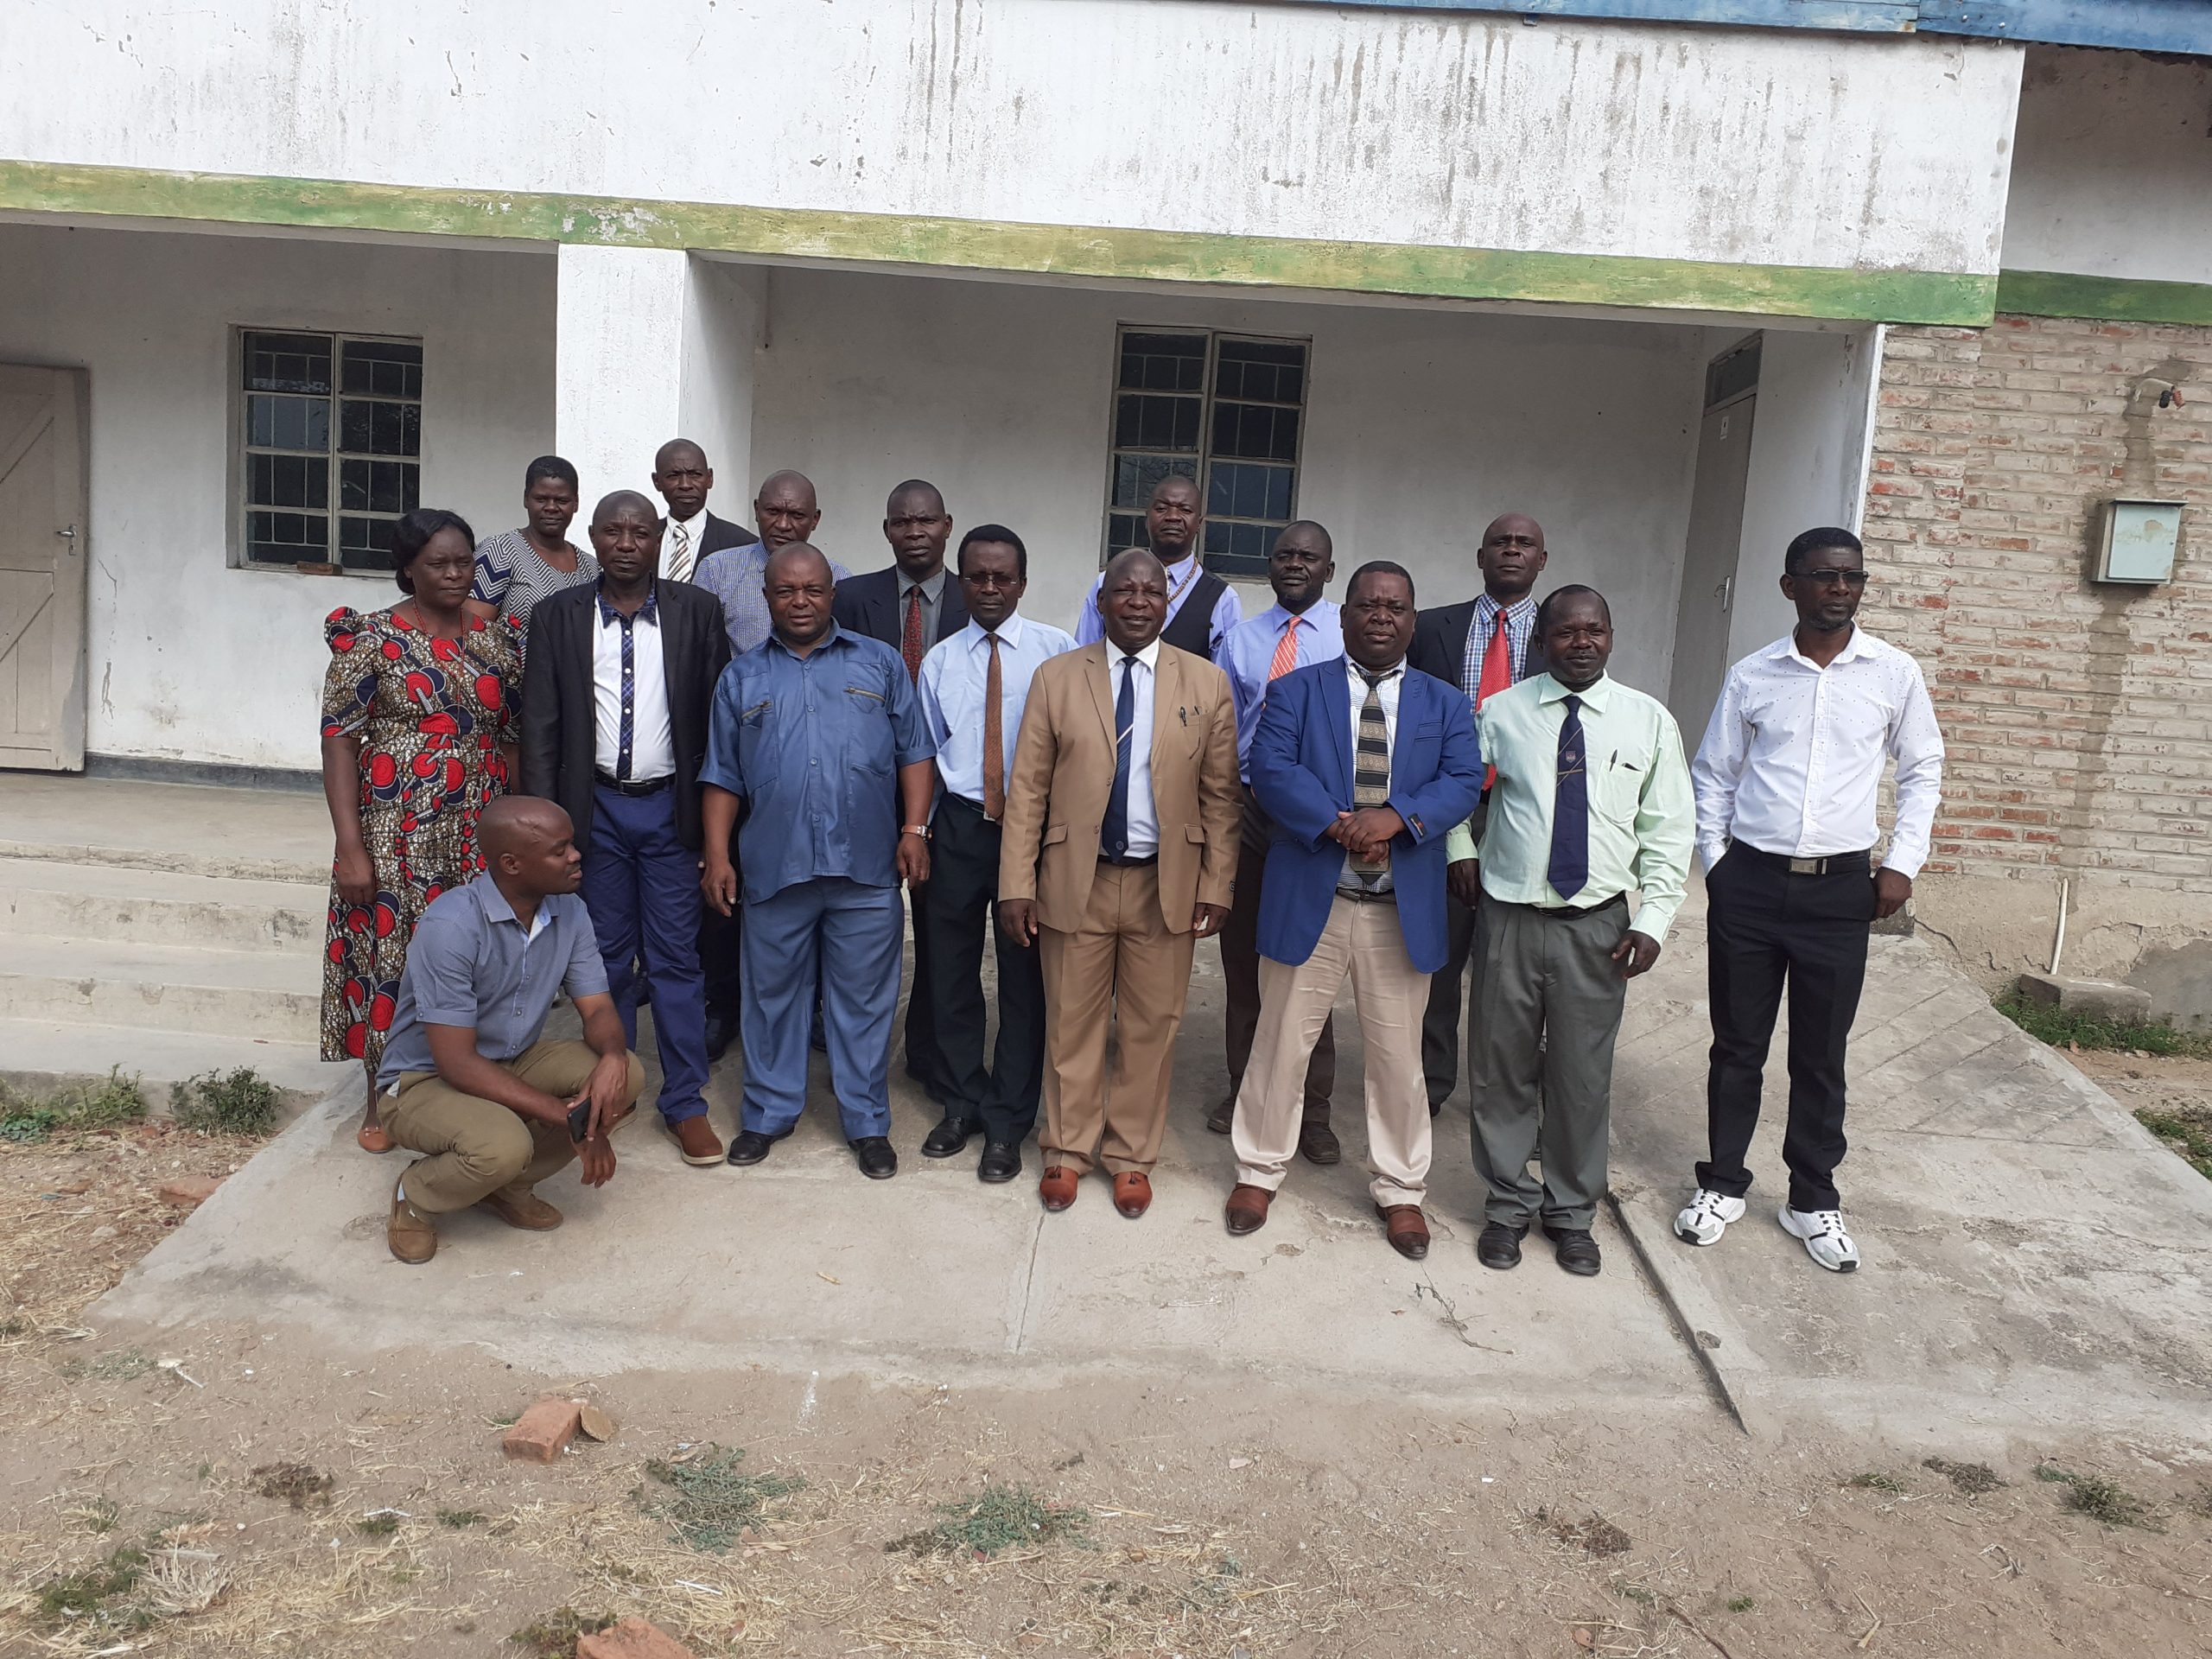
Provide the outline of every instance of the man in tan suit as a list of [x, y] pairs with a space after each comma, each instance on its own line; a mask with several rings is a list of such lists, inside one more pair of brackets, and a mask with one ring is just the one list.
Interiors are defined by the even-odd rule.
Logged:
[[[1014, 942], [1039, 950], [1047, 1007], [1040, 1199], [1052, 1211], [1072, 1204], [1079, 1179], [1099, 1161], [1113, 1173], [1116, 1206], [1125, 1217], [1141, 1217], [1152, 1200], [1148, 1176], [1162, 1141], [1174, 1041], [1183, 1015], [1196, 940], [1217, 932], [1231, 903], [1241, 806], [1234, 707], [1225, 675], [1206, 659], [1160, 642], [1170, 599], [1165, 567], [1148, 550], [1129, 550], [1108, 564], [1099, 594], [1104, 639], [1040, 664], [1033, 680], [1006, 794], [1000, 880], [999, 924]], [[1110, 1080], [1105, 1073], [1109, 1031], [1118, 1018], [1117, 1058]]]

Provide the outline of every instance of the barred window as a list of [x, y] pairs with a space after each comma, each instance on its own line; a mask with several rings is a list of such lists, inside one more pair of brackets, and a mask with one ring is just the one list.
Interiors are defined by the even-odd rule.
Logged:
[[1199, 480], [1205, 511], [1205, 550], [1206, 568], [1224, 575], [1262, 575], [1275, 535], [1294, 518], [1309, 342], [1207, 332], [1124, 327], [1120, 330], [1103, 556], [1146, 543], [1144, 513], [1152, 491], [1164, 476], [1176, 472]]
[[238, 545], [241, 563], [252, 565], [308, 567], [365, 573], [389, 571], [393, 522], [419, 504], [423, 347], [418, 340], [242, 329], [242, 394], [238, 424], [241, 490]]

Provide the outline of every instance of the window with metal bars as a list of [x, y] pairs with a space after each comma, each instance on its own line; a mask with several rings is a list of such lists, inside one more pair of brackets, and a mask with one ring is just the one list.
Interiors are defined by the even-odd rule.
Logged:
[[1223, 575], [1262, 575], [1274, 537], [1294, 516], [1309, 341], [1123, 326], [1119, 332], [1103, 557], [1146, 543], [1144, 511], [1160, 479], [1177, 472], [1199, 481], [1205, 513], [1205, 566]]
[[423, 348], [419, 340], [241, 329], [242, 380], [238, 426], [240, 494], [238, 544], [241, 563], [365, 573], [390, 571], [391, 531], [397, 517], [419, 505]]

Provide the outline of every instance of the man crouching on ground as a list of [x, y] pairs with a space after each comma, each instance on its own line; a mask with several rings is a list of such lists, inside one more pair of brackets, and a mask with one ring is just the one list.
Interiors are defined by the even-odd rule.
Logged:
[[[577, 891], [582, 865], [567, 813], [546, 799], [508, 796], [485, 807], [476, 833], [486, 873], [434, 899], [416, 925], [378, 1078], [386, 1125], [397, 1145], [426, 1154], [405, 1171], [393, 1192], [387, 1239], [393, 1256], [412, 1265], [429, 1262], [436, 1251], [435, 1217], [477, 1205], [518, 1228], [543, 1231], [561, 1225], [563, 1214], [532, 1189], [577, 1158], [585, 1185], [604, 1185], [616, 1167], [607, 1131], [632, 1109], [645, 1082], [642, 1065], [627, 1049], [592, 925]], [[540, 1039], [555, 994], [565, 988], [582, 1018], [584, 1041]]]

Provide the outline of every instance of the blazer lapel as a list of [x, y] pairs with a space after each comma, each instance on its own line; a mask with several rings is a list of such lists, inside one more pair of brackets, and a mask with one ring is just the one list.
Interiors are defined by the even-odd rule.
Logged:
[[1172, 738], [1179, 709], [1185, 705], [1180, 665], [1168, 650], [1163, 647], [1155, 660], [1154, 721], [1151, 740], [1151, 769], [1155, 780], [1160, 776], [1162, 759], [1173, 754]]
[[1100, 641], [1086, 648], [1090, 658], [1085, 677], [1090, 686], [1095, 710], [1098, 716], [1109, 752], [1113, 753], [1117, 748], [1118, 738], [1114, 718], [1115, 695], [1109, 660], [1109, 642]]
[[1333, 781], [1338, 801], [1348, 806], [1351, 800], [1356, 763], [1349, 706], [1349, 690], [1344, 678], [1325, 673], [1316, 686], [1315, 694], [1323, 699], [1325, 721], [1332, 739], [1330, 754], [1339, 770]]

